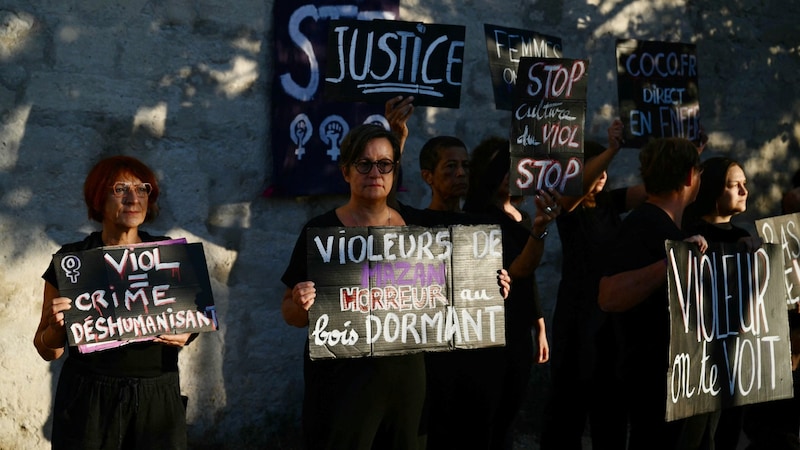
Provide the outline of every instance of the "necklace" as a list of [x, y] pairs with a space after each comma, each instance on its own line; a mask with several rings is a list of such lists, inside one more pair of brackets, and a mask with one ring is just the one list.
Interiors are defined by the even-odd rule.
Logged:
[[[375, 225], [361, 225], [355, 214], [351, 211], [350, 213], [350, 217], [352, 218], [355, 225], [356, 226], [377, 226]], [[391, 217], [392, 219], [391, 213], [391, 209], [388, 209], [388, 213], [386, 223], [386, 225], [391, 225]]]

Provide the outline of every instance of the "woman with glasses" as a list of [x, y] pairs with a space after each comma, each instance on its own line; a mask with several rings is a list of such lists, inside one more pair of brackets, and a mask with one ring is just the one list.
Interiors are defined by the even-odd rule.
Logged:
[[[419, 429], [425, 392], [425, 364], [422, 354], [409, 355], [310, 361], [306, 346], [305, 363], [305, 396], [303, 404], [303, 432], [306, 449], [368, 449], [373, 447], [407, 449], [423, 448]], [[309, 221], [303, 228], [286, 271], [281, 279], [287, 287], [283, 300], [282, 312], [287, 324], [299, 327], [308, 327], [308, 311], [314, 303], [316, 293], [313, 281], [308, 281], [306, 262], [306, 232], [309, 227], [340, 227], [399, 226], [407, 224], [405, 218], [387, 203], [394, 182], [395, 168], [400, 158], [400, 144], [392, 133], [377, 125], [361, 125], [351, 130], [342, 143], [339, 165], [345, 180], [350, 186], [350, 197], [347, 203]]]
[[[304, 367], [305, 394], [303, 406], [303, 432], [306, 449], [369, 449], [376, 445], [382, 448], [413, 449], [424, 448], [424, 439], [419, 433], [425, 390], [425, 368], [422, 354], [368, 358], [355, 358], [310, 361], [306, 345]], [[316, 297], [314, 284], [307, 275], [306, 256], [306, 236], [308, 227], [406, 226], [406, 219], [386, 203], [394, 182], [395, 168], [400, 158], [400, 143], [392, 133], [377, 125], [362, 125], [352, 129], [342, 142], [339, 165], [343, 176], [350, 187], [350, 198], [344, 205], [312, 219], [304, 226], [282, 280], [287, 287], [282, 303], [282, 313], [287, 324], [305, 328], [309, 323], [308, 312]]]
[[[41, 318], [34, 337], [34, 345], [43, 359], [50, 361], [66, 356], [59, 378], [53, 411], [52, 448], [57, 449], [118, 448], [186, 448], [185, 406], [180, 391], [178, 372], [178, 351], [190, 340], [191, 334], [166, 335], [101, 351], [82, 353], [75, 347], [67, 347], [64, 312], [71, 308], [72, 299], [60, 296], [55, 269], [52, 263], [44, 274], [44, 295]], [[168, 237], [151, 235], [139, 229], [144, 222], [153, 220], [158, 214], [159, 186], [153, 171], [137, 159], [126, 156], [115, 156], [100, 161], [91, 169], [84, 183], [84, 196], [89, 218], [101, 224], [103, 230], [92, 233], [81, 241], [64, 245], [57, 253], [77, 252], [104, 246], [134, 244], [167, 240]]]
[[[426, 387], [425, 362], [422, 354], [323, 360], [310, 360], [306, 345], [304, 378], [303, 431], [306, 449], [425, 449], [425, 435], [421, 429]], [[397, 138], [389, 131], [377, 125], [362, 125], [352, 129], [342, 142], [339, 166], [343, 176], [350, 187], [350, 199], [343, 205], [312, 219], [303, 227], [282, 280], [287, 287], [282, 303], [282, 312], [286, 323], [298, 327], [309, 326], [309, 311], [317, 297], [314, 282], [309, 280], [306, 262], [306, 236], [309, 227], [343, 227], [398, 226], [419, 222], [406, 211], [402, 214], [387, 204], [395, 179], [395, 171], [400, 158], [400, 145]], [[507, 275], [502, 280], [507, 288]]]

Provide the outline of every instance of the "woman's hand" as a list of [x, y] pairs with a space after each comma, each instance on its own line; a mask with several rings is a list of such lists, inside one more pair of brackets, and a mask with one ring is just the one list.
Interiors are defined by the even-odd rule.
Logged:
[[71, 299], [60, 296], [58, 290], [54, 286], [49, 283], [45, 283], [40, 322], [34, 336], [34, 345], [40, 355], [44, 360], [49, 361], [60, 358], [64, 354], [66, 343], [65, 311], [71, 309]]
[[540, 318], [535, 326], [536, 335], [535, 344], [536, 346], [534, 350], [535, 352], [534, 359], [538, 364], [543, 364], [549, 361], [549, 344], [547, 338], [544, 319]]
[[314, 303], [316, 296], [316, 291], [314, 281], [304, 281], [296, 284], [292, 290], [292, 299], [293, 303], [303, 310], [307, 312]]
[[414, 96], [402, 97], [404, 96], [396, 96], [386, 101], [384, 115], [388, 122], [391, 130], [397, 137], [400, 141], [402, 150], [409, 133], [407, 122], [413, 112], [414, 108], [413, 104]]
[[160, 335], [156, 336], [153, 342], [175, 347], [182, 347], [186, 345], [193, 333], [182, 333], [180, 334], [170, 334]]
[[535, 196], [536, 214], [533, 221], [532, 234], [536, 236], [543, 234], [548, 224], [558, 216], [562, 210], [560, 203], [561, 195], [556, 191], [552, 189], [546, 190], [539, 190], [538, 194]]
[[511, 280], [510, 276], [506, 270], [507, 269], [501, 269], [496, 273], [498, 273], [497, 280], [500, 287], [500, 292], [504, 301], [508, 297], [511, 287]]
[[624, 140], [624, 126], [623, 122], [619, 119], [615, 119], [609, 127], [607, 131], [608, 139], [608, 148], [610, 149], [617, 150], [621, 148]]
[[293, 288], [286, 288], [282, 303], [282, 314], [287, 324], [298, 327], [304, 327], [309, 325], [308, 311], [314, 303], [316, 296], [316, 289], [313, 281], [305, 281], [296, 284]]
[[47, 328], [52, 328], [58, 333], [65, 333], [65, 316], [64, 312], [71, 309], [72, 300], [66, 297], [54, 297], [51, 301], [49, 312], [44, 319], [46, 327], [45, 332]]
[[701, 235], [694, 235], [690, 237], [685, 239], [684, 238], [684, 242], [695, 243], [698, 247], [701, 253], [705, 253], [708, 248], [708, 244], [705, 238]]

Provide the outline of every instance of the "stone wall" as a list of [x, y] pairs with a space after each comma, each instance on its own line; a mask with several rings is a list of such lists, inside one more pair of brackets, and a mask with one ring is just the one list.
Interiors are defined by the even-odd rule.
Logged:
[[[301, 225], [309, 218], [345, 201], [341, 198], [265, 198], [260, 195], [271, 179], [272, 163], [270, 152], [271, 16], [273, 1], [168, 0], [78, 1], [5, 0], [0, 7], [0, 367], [0, 448], [46, 448], [49, 444], [52, 396], [61, 362], [43, 363], [30, 343], [40, 314], [43, 270], [60, 244], [77, 240], [97, 227], [87, 219], [81, 196], [82, 177], [101, 156], [119, 153], [133, 154], [157, 169], [163, 189], [162, 214], [148, 229], [204, 244], [222, 324], [220, 332], [204, 335], [181, 353], [182, 386], [189, 402], [190, 436], [195, 448], [289, 448], [302, 394], [302, 350], [305, 331], [285, 326], [278, 309], [284, 288], [279, 280]], [[416, 159], [422, 143], [435, 134], [454, 134], [472, 146], [488, 135], [505, 133], [509, 115], [494, 109], [483, 35], [484, 21], [562, 37], [566, 57], [591, 60], [587, 125], [589, 137], [605, 141], [605, 130], [616, 113], [614, 44], [617, 37], [692, 42], [698, 45], [703, 124], [712, 139], [709, 154], [727, 154], [744, 162], [752, 194], [744, 221], [779, 213], [778, 199], [792, 172], [800, 167], [800, 28], [800, 1], [707, 0], [703, 1], [545, 0], [401, 0], [401, 19], [466, 25], [468, 31], [461, 109], [418, 108], [410, 123], [411, 133], [404, 165], [407, 188], [400, 199], [418, 207], [428, 203], [427, 187], [420, 182]], [[560, 259], [558, 238], [551, 235], [539, 276], [548, 312], [552, 310]], [[636, 151], [621, 154], [610, 170], [614, 184], [636, 181]]]

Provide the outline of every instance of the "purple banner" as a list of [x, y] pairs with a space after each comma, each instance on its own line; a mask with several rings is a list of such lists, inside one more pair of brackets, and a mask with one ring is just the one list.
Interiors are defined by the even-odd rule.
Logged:
[[273, 158], [273, 180], [265, 195], [296, 196], [347, 193], [347, 187], [337, 166], [341, 141], [352, 126], [367, 122], [381, 123], [388, 128], [388, 123], [383, 116], [383, 106], [360, 103], [342, 103], [323, 101], [323, 91], [327, 62], [326, 55], [329, 21], [348, 18], [364, 20], [398, 18], [399, 0], [366, 0], [362, 1], [276, 2], [273, 9], [274, 31], [274, 74], [273, 78], [271, 138], [270, 148]]

